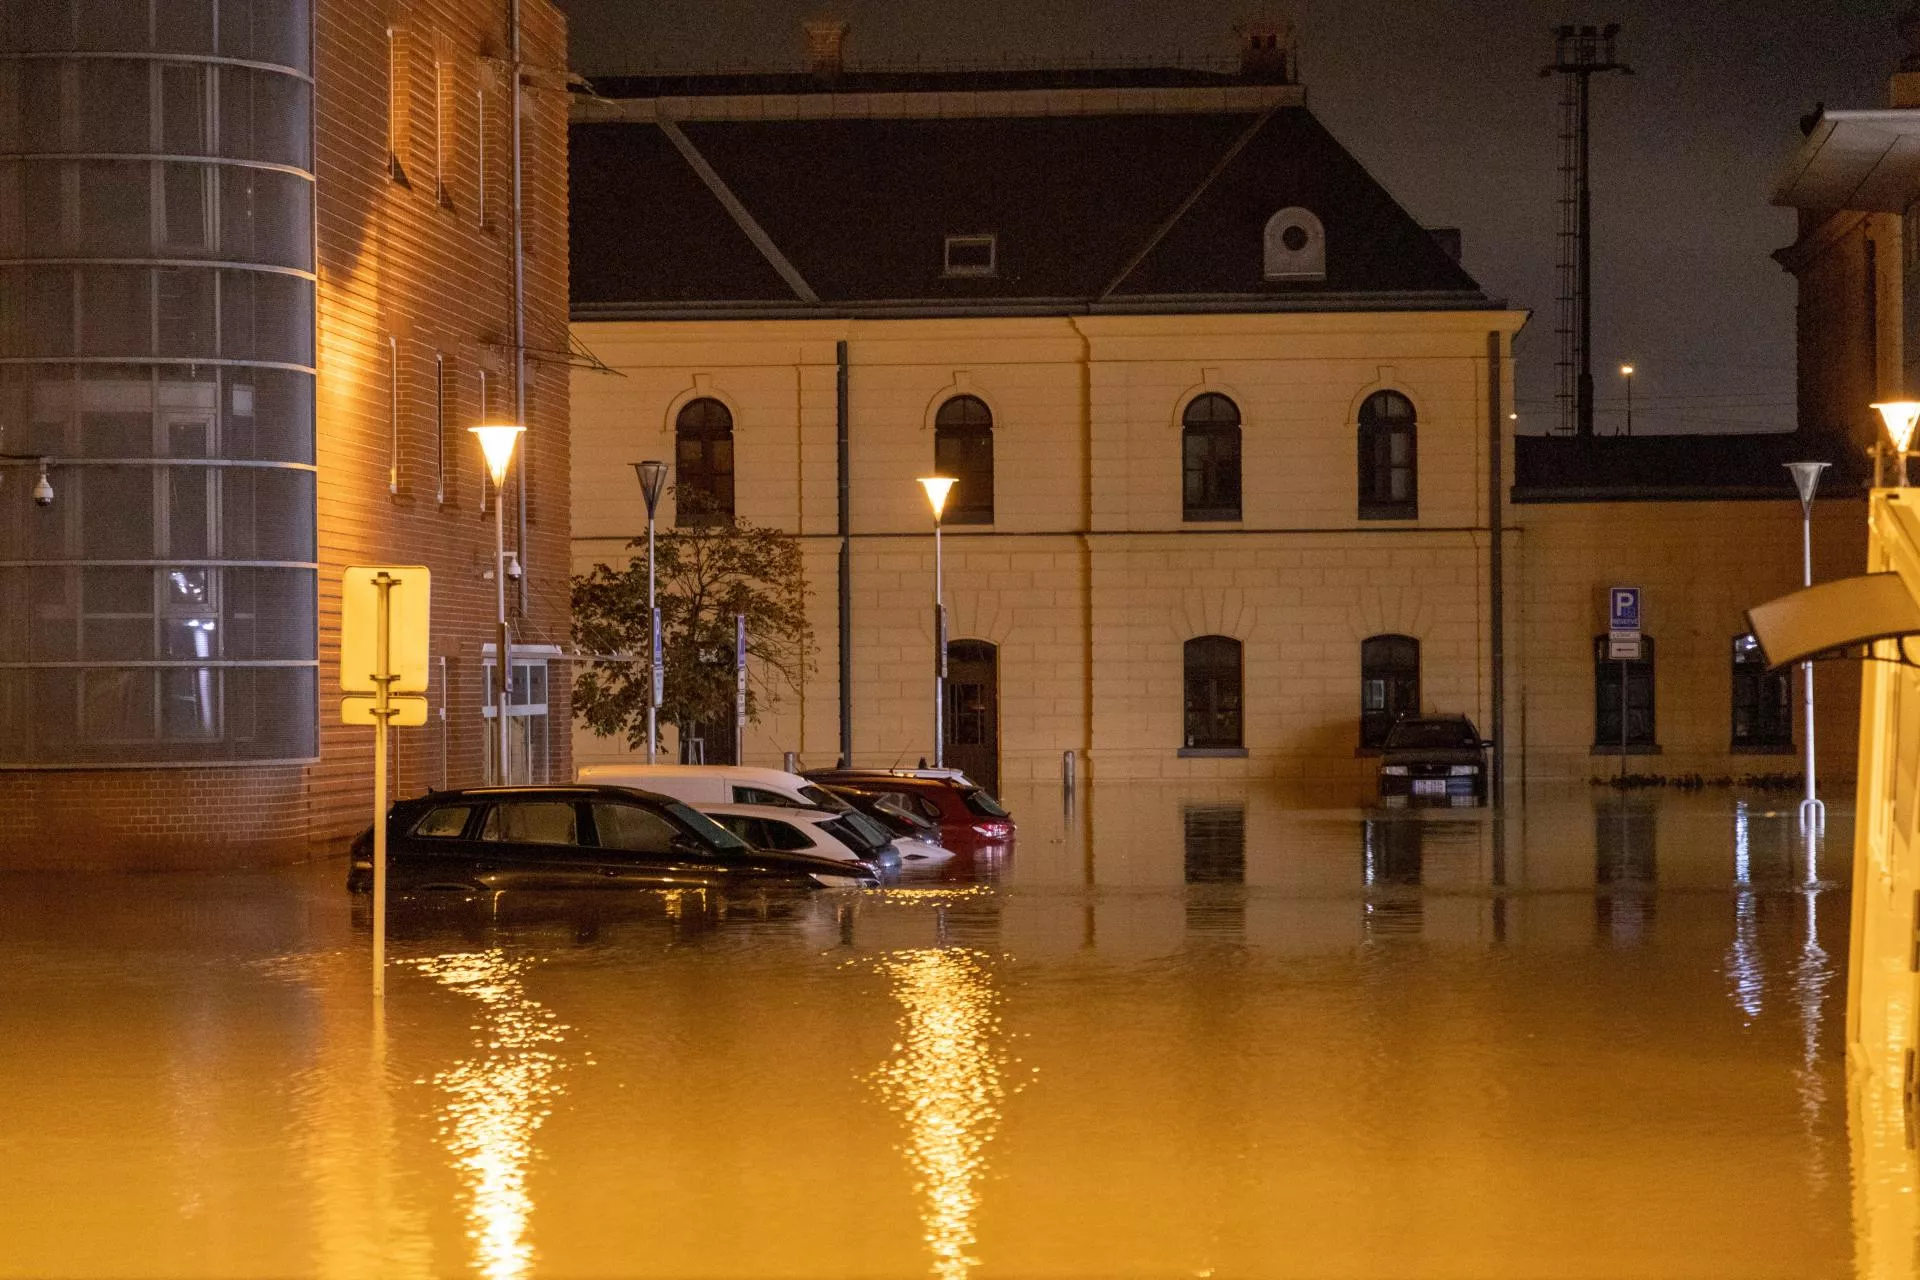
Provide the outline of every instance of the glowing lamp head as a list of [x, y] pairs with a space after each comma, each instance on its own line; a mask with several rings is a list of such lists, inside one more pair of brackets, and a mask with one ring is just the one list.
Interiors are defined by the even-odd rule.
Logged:
[[516, 424], [493, 424], [468, 428], [479, 440], [491, 478], [496, 488], [502, 487], [516, 444], [526, 428]]
[[1920, 401], [1895, 401], [1891, 402], [1876, 403], [1871, 406], [1880, 413], [1890, 440], [1895, 450], [1903, 454], [1909, 451], [1915, 431], [1916, 423], [1920, 423]]
[[940, 519], [951, 489], [957, 482], [956, 478], [936, 476], [920, 478], [918, 481], [924, 488], [936, 521]]
[[1620, 368], [1620, 373], [1624, 376], [1630, 378], [1635, 374], [1635, 367], [1630, 364], [1623, 364]]

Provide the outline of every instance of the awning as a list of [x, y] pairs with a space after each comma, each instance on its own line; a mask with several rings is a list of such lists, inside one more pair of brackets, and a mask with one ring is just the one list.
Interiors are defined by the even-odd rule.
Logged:
[[1819, 657], [1835, 657], [1851, 646], [1920, 633], [1920, 606], [1897, 573], [1887, 572], [1846, 578], [1809, 587], [1749, 609], [1748, 622], [1771, 669]]
[[1813, 210], [1903, 213], [1920, 197], [1920, 108], [1885, 109], [1825, 112], [1783, 171], [1772, 197], [1773, 204]]

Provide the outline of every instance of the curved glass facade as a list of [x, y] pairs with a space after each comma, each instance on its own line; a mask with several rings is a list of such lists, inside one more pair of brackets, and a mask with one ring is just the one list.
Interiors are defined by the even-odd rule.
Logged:
[[[312, 759], [317, 750], [312, 97], [308, 0], [44, 0], [0, 7], [0, 455], [0, 631], [0, 767], [211, 764]], [[53, 502], [33, 498], [40, 459], [46, 459]]]

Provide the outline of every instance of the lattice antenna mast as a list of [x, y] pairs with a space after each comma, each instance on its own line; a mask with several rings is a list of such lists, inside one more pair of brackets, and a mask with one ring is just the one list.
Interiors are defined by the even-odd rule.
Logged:
[[1562, 178], [1557, 340], [1558, 399], [1561, 411], [1561, 433], [1589, 438], [1593, 435], [1594, 409], [1591, 332], [1591, 246], [1589, 160], [1589, 114], [1590, 80], [1596, 73], [1632, 72], [1615, 58], [1615, 40], [1621, 25], [1612, 22], [1603, 27], [1563, 25], [1556, 28], [1555, 61], [1540, 71], [1542, 76], [1557, 74], [1566, 77], [1562, 109]]

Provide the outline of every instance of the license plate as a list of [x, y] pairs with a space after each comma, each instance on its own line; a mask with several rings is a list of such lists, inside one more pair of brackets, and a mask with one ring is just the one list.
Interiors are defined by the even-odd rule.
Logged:
[[1412, 783], [1412, 795], [1444, 795], [1446, 791], [1446, 779], [1414, 779]]

